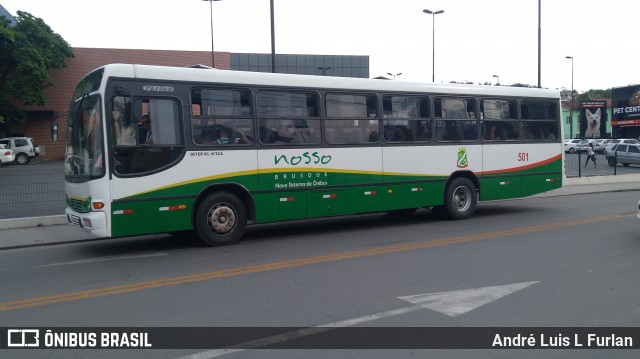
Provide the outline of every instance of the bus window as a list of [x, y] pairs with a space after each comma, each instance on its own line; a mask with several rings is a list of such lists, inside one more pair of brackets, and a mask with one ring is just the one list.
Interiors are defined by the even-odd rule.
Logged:
[[482, 136], [483, 140], [494, 141], [519, 140], [519, 124], [517, 110], [517, 101], [511, 100], [483, 99], [480, 103], [480, 116], [482, 120]]
[[435, 98], [434, 103], [435, 127], [436, 141], [475, 141], [478, 137], [478, 124], [476, 116], [476, 103], [475, 99], [467, 98]]
[[520, 106], [522, 119], [522, 136], [525, 141], [554, 141], [559, 140], [559, 110], [557, 104], [551, 101], [522, 101]]
[[195, 144], [200, 146], [223, 145], [249, 145], [254, 143], [254, 130], [251, 106], [251, 92], [244, 89], [194, 89], [191, 94], [192, 101], [191, 106], [192, 117], [191, 122], [192, 139]]
[[386, 142], [425, 142], [430, 141], [432, 136], [431, 125], [429, 99], [421, 97], [397, 96], [383, 96], [384, 138]]
[[288, 91], [270, 91], [260, 91], [258, 95], [258, 110], [259, 138], [261, 143], [268, 144], [313, 145], [321, 143], [318, 94]]
[[113, 134], [112, 139], [112, 143], [117, 146], [137, 145], [138, 130], [136, 125], [133, 121], [131, 110], [131, 98], [128, 96], [116, 96], [112, 98], [110, 105], [112, 111], [107, 113], [111, 115], [110, 122], [111, 130]]
[[145, 99], [135, 99], [133, 106], [133, 121], [137, 127], [137, 145], [123, 146], [115, 145], [114, 150], [114, 168], [116, 173], [128, 175], [152, 171], [168, 165], [178, 159], [182, 149], [182, 136], [180, 128], [180, 106], [178, 100], [163, 98], [149, 98]]
[[325, 138], [328, 144], [361, 144], [378, 142], [379, 137], [379, 123], [377, 107], [377, 96], [370, 94], [358, 94], [330, 93], [326, 95], [326, 102], [327, 118], [324, 123], [325, 125]]

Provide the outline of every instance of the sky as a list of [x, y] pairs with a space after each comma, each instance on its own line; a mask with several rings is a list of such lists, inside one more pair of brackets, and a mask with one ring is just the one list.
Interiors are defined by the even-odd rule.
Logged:
[[[369, 55], [370, 77], [401, 73], [395, 80], [430, 82], [435, 76], [435, 82], [466, 81], [495, 84], [499, 80], [502, 85], [521, 83], [538, 86], [538, 0], [274, 0], [275, 48], [278, 54]], [[541, 85], [546, 88], [571, 89], [581, 92], [640, 83], [640, 49], [637, 45], [639, 2], [630, 0], [541, 0]], [[205, 0], [121, 0], [79, 2], [75, 0], [0, 0], [0, 4], [13, 15], [20, 10], [41, 18], [73, 47], [211, 51], [211, 20], [210, 3]], [[271, 53], [270, 0], [225, 0], [213, 2], [213, 33], [215, 50], [236, 53]], [[423, 13], [424, 9], [445, 11], [435, 16]]]

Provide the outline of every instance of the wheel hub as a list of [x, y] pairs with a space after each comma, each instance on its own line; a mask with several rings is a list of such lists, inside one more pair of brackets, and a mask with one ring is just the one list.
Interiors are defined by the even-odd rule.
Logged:
[[208, 216], [208, 224], [211, 229], [215, 232], [219, 234], [225, 234], [230, 232], [235, 227], [236, 223], [236, 216], [232, 209], [227, 206], [223, 204], [220, 204], [215, 206], [209, 211]]
[[465, 211], [469, 208], [470, 204], [471, 204], [469, 200], [470, 196], [470, 192], [468, 188], [464, 187], [459, 187], [454, 190], [453, 196], [453, 204], [455, 208], [459, 211]]

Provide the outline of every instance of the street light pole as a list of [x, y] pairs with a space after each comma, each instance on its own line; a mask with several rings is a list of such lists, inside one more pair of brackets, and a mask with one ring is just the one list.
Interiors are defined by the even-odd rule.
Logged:
[[214, 1], [223, 1], [221, 0], [201, 0], [204, 1], [208, 1], [210, 4], [210, 16], [211, 36], [211, 54], [212, 68], [215, 68], [214, 49], [213, 25], [213, 14], [212, 5]]
[[498, 78], [497, 86], [498, 85], [500, 85], [500, 77], [498, 75], [494, 75], [492, 76]]
[[571, 60], [571, 81], [572, 83], [571, 88], [571, 92], [570, 123], [570, 138], [573, 138], [573, 117], [574, 97], [574, 78], [573, 57], [569, 56], [566, 56], [566, 58]]
[[439, 10], [434, 12], [430, 10], [424, 8], [423, 12], [428, 14], [432, 14], [432, 20], [433, 18], [432, 25], [432, 82], [435, 82], [435, 15], [439, 14], [444, 13], [444, 10]]
[[394, 81], [396, 77], [397, 76], [402, 75], [402, 73], [393, 74], [391, 73], [387, 73], [388, 75], [393, 76]]
[[275, 44], [275, 35], [274, 14], [274, 0], [270, 0], [270, 11], [271, 33], [271, 55], [272, 69], [272, 73], [276, 73], [276, 65]]
[[541, 0], [538, 0], [538, 88], [541, 88]]

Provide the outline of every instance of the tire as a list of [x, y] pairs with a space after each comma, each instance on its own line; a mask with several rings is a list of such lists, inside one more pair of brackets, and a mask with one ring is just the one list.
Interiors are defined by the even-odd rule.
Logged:
[[574, 154], [576, 152], [575, 148], [570, 148], [568, 152], [572, 154]]
[[247, 221], [247, 217], [245, 205], [238, 197], [231, 193], [225, 192], [209, 194], [197, 208], [195, 220], [195, 229], [198, 236], [204, 243], [210, 246], [217, 246], [233, 244], [240, 240], [246, 228]]
[[616, 159], [614, 157], [610, 157], [606, 160], [608, 160], [608, 164], [613, 167], [615, 167], [617, 163], [616, 164]]
[[17, 164], [24, 165], [28, 164], [30, 162], [30, 158], [27, 154], [23, 153], [20, 153], [15, 156], [15, 161]]
[[447, 187], [445, 197], [445, 213], [450, 219], [459, 220], [470, 218], [475, 211], [477, 204], [477, 193], [476, 188], [472, 181], [464, 177], [458, 177], [451, 182]]

